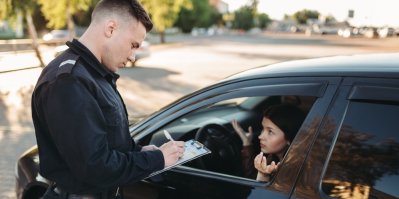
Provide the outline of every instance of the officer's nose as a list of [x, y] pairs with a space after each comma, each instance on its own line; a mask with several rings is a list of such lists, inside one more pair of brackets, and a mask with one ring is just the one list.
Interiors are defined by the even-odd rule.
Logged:
[[135, 53], [133, 52], [128, 58], [128, 59], [130, 62], [134, 62], [135, 60]]

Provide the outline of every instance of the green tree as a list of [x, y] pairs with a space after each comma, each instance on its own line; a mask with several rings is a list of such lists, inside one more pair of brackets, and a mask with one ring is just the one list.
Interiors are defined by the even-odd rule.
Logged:
[[3, 20], [4, 19], [10, 18], [19, 14], [21, 14], [25, 17], [28, 27], [29, 34], [32, 40], [32, 48], [33, 48], [38, 59], [40, 63], [41, 67], [44, 67], [44, 63], [40, 52], [38, 43], [37, 38], [37, 33], [36, 28], [33, 22], [32, 16], [34, 12], [35, 9], [38, 9], [38, 6], [35, 0], [0, 0], [0, 16]]
[[8, 15], [8, 13], [11, 8], [11, 0], [0, 0], [0, 19], [6, 19]]
[[206, 28], [214, 24], [214, 18], [216, 10], [209, 4], [209, 0], [190, 0], [192, 5], [192, 9], [183, 7], [179, 13], [178, 18], [176, 21], [175, 26], [179, 27], [182, 31], [186, 33], [191, 32], [194, 26], [195, 27], [202, 27]]
[[305, 10], [298, 11], [293, 15], [294, 19], [300, 24], [306, 24], [307, 20], [310, 19], [318, 19], [318, 18], [320, 14], [318, 11], [303, 9]]
[[258, 20], [258, 24], [259, 28], [264, 29], [270, 24], [271, 20], [267, 14], [266, 13], [262, 13], [257, 15]]
[[41, 9], [45, 17], [48, 21], [47, 26], [53, 28], [62, 28], [67, 25], [69, 32], [70, 40], [75, 36], [75, 24], [73, 20], [72, 16], [79, 11], [87, 11], [93, 4], [93, 0], [56, 0], [58, 1], [50, 0], [38, 0], [39, 4], [41, 5]]
[[254, 25], [254, 19], [253, 12], [253, 8], [249, 6], [244, 6], [235, 11], [234, 13], [233, 28], [238, 29], [248, 30], [252, 28]]
[[140, 0], [142, 4], [149, 13], [152, 20], [154, 24], [155, 29], [160, 33], [160, 39], [161, 43], [165, 43], [165, 29], [172, 27], [177, 19], [179, 13], [182, 8], [189, 8], [193, 6], [189, 0]]
[[251, 0], [250, 3], [250, 8], [251, 6], [253, 16], [256, 17], [256, 16], [258, 12], [258, 8], [259, 0]]

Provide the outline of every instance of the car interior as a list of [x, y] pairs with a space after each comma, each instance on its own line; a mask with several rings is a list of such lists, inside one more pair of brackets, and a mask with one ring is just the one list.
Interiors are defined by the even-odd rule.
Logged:
[[247, 129], [251, 125], [254, 133], [253, 140], [253, 146], [256, 152], [260, 151], [259, 141], [258, 137], [262, 130], [261, 124], [263, 111], [270, 106], [285, 103], [294, 104], [307, 114], [315, 101], [317, 97], [303, 96], [262, 96], [260, 97], [244, 97], [231, 99], [218, 102], [198, 109], [180, 117], [140, 140], [140, 144], [151, 144], [159, 146], [168, 141], [162, 130], [167, 130], [175, 140], [186, 141], [194, 139], [205, 145], [212, 153], [191, 161], [184, 164], [186, 166], [235, 176], [244, 177], [241, 166], [241, 156], [242, 142], [239, 137], [235, 132], [230, 122], [235, 119], [239, 122], [243, 129]]

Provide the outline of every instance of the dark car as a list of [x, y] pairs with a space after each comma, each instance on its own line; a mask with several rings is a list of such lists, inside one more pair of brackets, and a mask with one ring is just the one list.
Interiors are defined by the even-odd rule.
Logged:
[[[125, 198], [230, 198], [337, 198], [399, 198], [399, 54], [366, 55], [345, 56], [286, 62], [249, 70], [229, 77], [215, 84], [195, 92], [174, 102], [131, 127], [131, 134], [135, 141], [141, 145], [154, 144], [158, 146], [167, 141], [162, 130], [168, 130], [174, 139], [185, 141], [192, 139], [197, 139], [209, 148], [212, 153], [172, 169], [161, 174], [124, 187], [123, 192]], [[269, 106], [283, 103], [294, 104], [307, 113], [306, 118], [282, 161], [279, 169], [270, 182], [261, 182], [242, 176], [241, 153], [242, 143], [231, 127], [231, 121], [236, 118], [244, 128], [252, 126], [255, 134], [259, 134], [261, 130], [262, 111]], [[21, 156], [17, 163], [16, 190], [19, 198], [38, 198], [45, 190], [49, 182], [38, 174], [38, 148], [34, 147]], [[254, 146], [260, 143], [254, 135]]]
[[[66, 41], [70, 40], [70, 34], [69, 30], [65, 29], [62, 29], [58, 30], [52, 30], [49, 32], [43, 35], [42, 39], [45, 44], [53, 45], [57, 45], [65, 43]], [[87, 28], [88, 27], [82, 27], [78, 26], [74, 28], [75, 33], [75, 37], [79, 37], [84, 33]]]

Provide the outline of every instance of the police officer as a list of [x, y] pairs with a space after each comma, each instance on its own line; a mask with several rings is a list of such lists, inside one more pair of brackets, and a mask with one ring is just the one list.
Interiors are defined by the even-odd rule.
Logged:
[[101, 0], [96, 6], [92, 14], [92, 20], [86, 32], [78, 39], [67, 43], [69, 49], [55, 59], [43, 70], [32, 95], [32, 115], [35, 128], [40, 160], [40, 174], [55, 183], [46, 193], [44, 198], [58, 197], [63, 198], [114, 198], [117, 193], [118, 186], [141, 180], [153, 172], [175, 163], [184, 151], [184, 143], [180, 141], [170, 142], [158, 147], [151, 145], [142, 147], [135, 144], [129, 133], [126, 107], [116, 87], [116, 82], [119, 77], [115, 72], [126, 65], [128, 61], [134, 61], [134, 54], [153, 25], [144, 9], [136, 0]]

